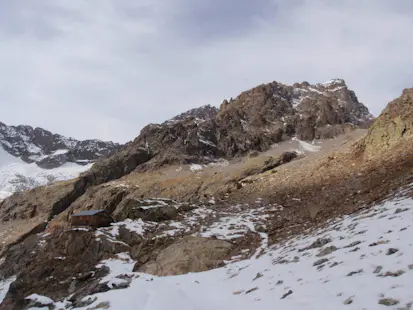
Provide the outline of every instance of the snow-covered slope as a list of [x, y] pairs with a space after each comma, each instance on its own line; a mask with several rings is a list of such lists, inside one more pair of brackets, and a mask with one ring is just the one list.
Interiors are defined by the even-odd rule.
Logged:
[[[102, 261], [100, 265], [110, 267], [110, 274], [101, 280], [111, 288], [131, 280], [130, 287], [123, 289], [116, 289], [86, 297], [95, 301], [82, 309], [162, 310], [167, 309], [185, 310], [254, 309], [326, 310], [335, 309], [409, 309], [413, 301], [413, 247], [412, 243], [413, 199], [400, 192], [381, 204], [353, 215], [340, 218], [326, 224], [324, 228], [305, 232], [301, 235], [275, 247], [266, 249], [266, 253], [258, 258], [254, 254], [251, 259], [231, 263], [222, 268], [200, 273], [166, 277], [157, 277], [146, 274], [132, 272], [134, 261], [125, 253], [118, 254], [117, 258]], [[0, 290], [6, 291], [12, 279], [4, 281]], [[66, 302], [55, 303], [56, 309], [63, 309]], [[52, 300], [36, 295], [39, 300], [46, 300], [52, 305]]]
[[73, 178], [77, 176], [82, 172], [90, 168], [93, 164], [81, 165], [74, 163], [66, 163], [57, 168], [51, 169], [43, 169], [34, 163], [27, 163], [17, 157], [15, 157], [7, 152], [0, 146], [0, 201], [15, 192], [33, 188], [42, 185], [49, 184], [54, 182]]

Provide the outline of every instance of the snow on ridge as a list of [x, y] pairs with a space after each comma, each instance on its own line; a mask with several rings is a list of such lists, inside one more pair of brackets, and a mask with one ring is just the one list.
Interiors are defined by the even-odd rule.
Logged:
[[52, 156], [56, 156], [66, 154], [70, 151], [67, 149], [59, 149], [55, 151], [51, 154], [49, 155]]
[[324, 86], [328, 87], [334, 84], [345, 84], [345, 81], [343, 79], [337, 78], [336, 79], [332, 79], [328, 81], [321, 83], [320, 84]]

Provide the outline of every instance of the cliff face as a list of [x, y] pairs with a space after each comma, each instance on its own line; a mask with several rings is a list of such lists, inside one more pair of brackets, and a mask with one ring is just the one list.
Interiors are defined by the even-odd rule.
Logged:
[[390, 102], [380, 115], [374, 122], [370, 128], [366, 137], [360, 145], [367, 157], [371, 157], [389, 148], [410, 138], [413, 133], [413, 88], [405, 89], [400, 97]]

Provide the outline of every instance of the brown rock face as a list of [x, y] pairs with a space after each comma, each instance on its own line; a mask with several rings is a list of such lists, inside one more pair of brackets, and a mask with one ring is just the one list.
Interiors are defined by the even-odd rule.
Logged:
[[371, 157], [377, 155], [395, 145], [410, 138], [413, 133], [413, 88], [405, 89], [400, 97], [390, 102], [370, 128], [366, 137], [359, 145], [360, 148], [364, 150], [366, 156]]
[[221, 240], [207, 238], [187, 236], [174, 243], [160, 252], [154, 261], [151, 261], [140, 267], [139, 271], [159, 276], [163, 276], [185, 274], [191, 272], [202, 272], [217, 267], [228, 254], [230, 251], [232, 245], [228, 242]]

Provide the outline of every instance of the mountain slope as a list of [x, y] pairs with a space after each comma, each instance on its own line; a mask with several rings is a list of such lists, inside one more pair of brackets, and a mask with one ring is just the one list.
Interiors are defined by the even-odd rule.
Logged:
[[[73, 271], [71, 278], [79, 285], [90, 280], [90, 274], [105, 273], [96, 283], [83, 290], [83, 295], [76, 292], [74, 296], [64, 292], [60, 301], [55, 300], [56, 294], [50, 285], [73, 261], [69, 250], [65, 252], [50, 247], [51, 238], [49, 234], [41, 235], [33, 250], [41, 252], [47, 250], [52, 259], [53, 269], [49, 286], [33, 284], [33, 288], [27, 292], [27, 287], [20, 288], [13, 275], [0, 281], [0, 301], [4, 309], [20, 298], [23, 288], [26, 292], [25, 306], [54, 306], [58, 309], [88, 309], [92, 308], [158, 310], [167, 308], [187, 310], [200, 309], [275, 309], [385, 309], [389, 306], [396, 306], [400, 309], [409, 309], [413, 301], [413, 267], [412, 262], [413, 248], [409, 238], [412, 228], [410, 224], [413, 219], [412, 187], [408, 186], [394, 193], [385, 200], [368, 209], [335, 219], [319, 227], [304, 230], [299, 234], [270, 247], [265, 241], [268, 237], [265, 232], [260, 232], [263, 241], [258, 249], [251, 247], [251, 242], [238, 243], [238, 254], [229, 256], [224, 262], [226, 266], [214, 270], [171, 277], [160, 277], [140, 272], [136, 268], [140, 259], [139, 255], [132, 258], [125, 241], [132, 242], [126, 232], [143, 236], [150, 233], [153, 223], [140, 220], [119, 222], [115, 226], [91, 231], [68, 230], [61, 237], [70, 233], [72, 240], [83, 238], [88, 234], [108, 250], [110, 243], [119, 247], [117, 254], [102, 259], [86, 272], [80, 275]], [[200, 232], [193, 235], [215, 236], [219, 239], [235, 244], [266, 223], [266, 211], [274, 210], [274, 206], [258, 201], [242, 212], [238, 207], [233, 205], [215, 224], [204, 223]], [[179, 268], [186, 268], [191, 262], [191, 250], [186, 249], [178, 264]], [[186, 230], [192, 226], [191, 221], [178, 221], [169, 223], [176, 229]], [[208, 207], [202, 207], [191, 216], [202, 216], [208, 213]], [[161, 268], [171, 268], [172, 260], [157, 261]], [[162, 209], [162, 200], [147, 201], [149, 209], [156, 204]], [[33, 270], [27, 277], [33, 277], [37, 272]], [[170, 230], [165, 230], [165, 234], [174, 235]]]

